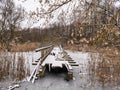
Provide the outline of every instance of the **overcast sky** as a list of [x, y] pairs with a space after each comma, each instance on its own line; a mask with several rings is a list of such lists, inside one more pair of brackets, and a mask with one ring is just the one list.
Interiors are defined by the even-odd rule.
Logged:
[[[20, 6], [24, 7], [25, 11], [29, 13], [35, 11], [36, 13], [37, 9], [40, 10], [42, 9], [40, 8], [44, 8], [46, 11], [49, 7], [47, 4], [41, 5], [39, 1], [40, 0], [13, 0], [15, 1], [15, 5], [17, 6], [22, 5]], [[56, 21], [58, 21], [57, 19], [57, 15], [58, 17], [59, 15], [62, 11], [62, 10], [68, 13], [64, 16], [66, 16], [66, 22], [70, 22], [69, 21], [68, 17], [73, 14], [71, 14], [72, 9], [73, 11], [74, 5], [77, 5], [77, 2], [80, 0], [73, 0], [72, 3], [72, 4], [65, 5], [65, 6], [60, 9], [59, 9], [55, 12], [53, 16], [55, 17], [51, 19], [49, 19], [49, 22], [50, 23], [54, 22], [53, 23]], [[30, 27], [37, 27], [37, 26], [41, 27], [44, 26], [45, 28], [46, 23], [47, 23], [48, 23], [48, 22], [46, 22], [46, 19], [44, 18], [42, 18], [38, 17], [38, 23], [37, 21], [34, 25], [33, 23], [33, 26]], [[23, 24], [22, 26], [25, 27], [23, 26], [27, 27], [25, 26], [29, 27], [29, 26], [26, 25], [28, 21], [29, 22], [31, 21], [26, 19]], [[116, 7], [120, 7], [120, 1], [117, 1], [115, 4]], [[43, 4], [44, 2], [46, 0], [43, 0]], [[53, 1], [57, 1], [55, 0], [50, 0]]]
[[[65, 21], [66, 23], [70, 22], [70, 16], [72, 16], [72, 12], [74, 8], [78, 6], [78, 4], [77, 4], [79, 0], [73, 0], [72, 2], [65, 5], [51, 14], [53, 16], [50, 18], [48, 18], [48, 20], [47, 19], [47, 15], [44, 15], [42, 19], [40, 16], [38, 18], [37, 16], [35, 21], [37, 21], [36, 23], [31, 26], [31, 27], [35, 27], [39, 26], [40, 27], [44, 27], [48, 26], [48, 25], [59, 21], [58, 18], [59, 15], [61, 14], [65, 14], [64, 17], [65, 17]], [[15, 5], [17, 6], [22, 5], [20, 6], [24, 7], [25, 11], [29, 13], [34, 11], [37, 12], [37, 8], [40, 12], [41, 11], [44, 9], [44, 11], [47, 11], [49, 8], [49, 4], [45, 3], [43, 2], [45, 1], [42, 2], [43, 4], [40, 3], [39, 0], [13, 0], [15, 1]], [[23, 26], [27, 27], [25, 26], [30, 27], [25, 24], [28, 22], [30, 22], [30, 20], [25, 20], [25, 21], [22, 26], [25, 27]], [[55, 0], [51, 0], [51, 3], [58, 2]], [[49, 22], [45, 22], [47, 21], [48, 21]], [[64, 12], [66, 13], [63, 13]]]

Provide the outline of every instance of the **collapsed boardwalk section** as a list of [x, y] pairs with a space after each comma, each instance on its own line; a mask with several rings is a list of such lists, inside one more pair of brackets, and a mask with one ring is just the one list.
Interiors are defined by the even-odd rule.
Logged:
[[67, 53], [64, 52], [62, 48], [58, 47], [54, 47], [50, 54], [50, 55], [47, 56], [47, 57], [41, 65], [43, 67], [47, 67], [47, 68], [49, 72], [54, 71], [55, 72], [66, 71], [68, 75], [68, 76], [71, 80], [73, 77], [72, 67], [71, 66], [67, 60], [66, 62], [66, 58], [65, 58], [67, 54]]
[[39, 77], [43, 77], [45, 75], [45, 71], [48, 70], [48, 72], [53, 72], [51, 71], [58, 72], [63, 71], [67, 72], [67, 78], [69, 79], [73, 79], [73, 70], [71, 64], [74, 65], [75, 65], [75, 62], [71, 60], [71, 59], [67, 54], [61, 47], [62, 46], [58, 46], [54, 47], [52, 46], [49, 46], [45, 47], [39, 48], [39, 50], [38, 49], [35, 51], [40, 51], [42, 52], [41, 54], [41, 58], [36, 61], [32, 64], [36, 65], [35, 70], [34, 68], [33, 72], [30, 77], [28, 81], [32, 81], [34, 83], [35, 78], [39, 76]]

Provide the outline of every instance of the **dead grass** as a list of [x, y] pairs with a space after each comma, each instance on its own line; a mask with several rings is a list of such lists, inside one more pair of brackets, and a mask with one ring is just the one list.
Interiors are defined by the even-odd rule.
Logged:
[[119, 55], [120, 54], [120, 50], [118, 48], [112, 47], [106, 47], [100, 48], [102, 47], [91, 46], [86, 44], [81, 46], [79, 45], [68, 45], [64, 46], [65, 51], [66, 50], [79, 51], [91, 52], [96, 53], [101, 53], [109, 55]]
[[21, 52], [32, 51], [39, 47], [40, 45], [40, 43], [36, 42], [30, 42], [32, 43], [27, 43], [14, 45], [11, 47], [11, 51], [17, 52]]
[[23, 80], [21, 79], [25, 78], [25, 65], [23, 56], [19, 56], [21, 57], [18, 57], [17, 70], [17, 79], [19, 80]]
[[65, 51], [66, 50], [77, 51], [79, 50], [79, 46], [71, 45], [66, 45], [68, 46], [64, 46]]
[[23, 56], [23, 53], [18, 53], [17, 55], [14, 51], [14, 53], [3, 52], [2, 54], [0, 51], [0, 81], [3, 80], [7, 80], [8, 78], [14, 80], [21, 80], [28, 76], [29, 75], [28, 68], [25, 64], [25, 60]]
[[97, 59], [93, 56], [91, 56], [91, 61], [89, 63], [90, 74], [93, 76], [90, 78], [93, 78], [94, 76], [95, 80], [97, 80], [104, 85], [106, 83], [107, 83], [111, 85], [118, 85], [120, 84], [119, 80], [120, 82], [120, 51], [118, 49], [114, 48], [102, 48], [98, 50], [99, 54], [99, 57]]
[[[97, 81], [101, 83], [103, 85], [105, 85], [107, 82], [107, 84], [115, 86], [120, 85], [120, 50], [118, 48], [112, 47], [102, 47], [104, 48], [89, 46], [80, 46], [82, 47], [78, 46], [70, 45], [63, 48], [66, 49], [74, 51], [84, 51], [89, 52], [91, 53], [90, 58], [91, 58], [88, 65], [89, 69], [89, 71], [90, 79], [91, 79], [93, 84]], [[98, 56], [96, 55], [95, 54], [99, 53], [97, 54], [99, 54]], [[94, 54], [92, 53], [96, 53]]]

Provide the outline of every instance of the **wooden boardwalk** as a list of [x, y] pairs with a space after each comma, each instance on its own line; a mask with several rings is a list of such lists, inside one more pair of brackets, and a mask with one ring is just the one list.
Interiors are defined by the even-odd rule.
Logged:
[[40, 48], [36, 49], [36, 52], [40, 52], [39, 51], [41, 52], [41, 57], [32, 63], [34, 66], [35, 64], [35, 67], [30, 76], [28, 80], [30, 82], [31, 80], [33, 84], [34, 83], [36, 78], [41, 77], [43, 77], [45, 72], [46, 67], [44, 66], [48, 65], [49, 66], [49, 70], [50, 72], [51, 68], [59, 67], [62, 68], [63, 66], [63, 65], [67, 68], [68, 74], [69, 79], [73, 79], [73, 71], [72, 66], [78, 66], [78, 64], [75, 64], [77, 63], [73, 60], [72, 59], [61, 47], [62, 46], [53, 47], [55, 46], [50, 45], [48, 46], [47, 46]]

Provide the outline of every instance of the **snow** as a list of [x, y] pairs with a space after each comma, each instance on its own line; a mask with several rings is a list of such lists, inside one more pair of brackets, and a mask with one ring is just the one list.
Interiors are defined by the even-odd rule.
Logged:
[[20, 86], [21, 85], [17, 84], [13, 86], [9, 86], [9, 89], [7, 90], [12, 90], [16, 88], [19, 88]]
[[[27, 82], [20, 83], [20, 86], [20, 88], [17, 84], [16, 87], [19, 87], [19, 88], [15, 88], [15, 90], [27, 90], [25, 89], [30, 90], [49, 90], [47, 89], [52, 90], [104, 90], [102, 89], [107, 90], [118, 90], [118, 89], [120, 86], [118, 85], [117, 84], [114, 88], [113, 84], [112, 86], [108, 84], [109, 82], [106, 84], [104, 82], [105, 86], [103, 88], [103, 83], [99, 82], [97, 79], [91, 78], [93, 76], [90, 76], [88, 69], [90, 68], [86, 66], [89, 66], [87, 65], [86, 65], [89, 60], [91, 57], [88, 55], [93, 54], [94, 57], [96, 57], [96, 54], [85, 52], [77, 52], [77, 51], [75, 52], [67, 50], [67, 52], [70, 56], [74, 60], [79, 63], [81, 63], [79, 67], [73, 67], [74, 79], [75, 80], [69, 80], [71, 81], [67, 82], [64, 80], [63, 79], [63, 74], [58, 74], [60, 75], [54, 74], [56, 75], [52, 74], [45, 74], [47, 75], [43, 78], [36, 80], [36, 82], [34, 84]], [[33, 57], [33, 59], [37, 59], [39, 57], [40, 53], [32, 52], [25, 52], [23, 56], [24, 58], [25, 56], [28, 61], [30, 61]], [[8, 80], [6, 81], [4, 81], [0, 82], [0, 90], [8, 90], [8, 86], [11, 85], [12, 82]], [[48, 59], [51, 58], [52, 58], [51, 60], [55, 59], [55, 57], [51, 55], [50, 54]], [[84, 67], [82, 67], [81, 68], [81, 64], [83, 64]], [[11, 60], [10, 58], [9, 60]], [[81, 70], [81, 74], [80, 72]]]
[[49, 64], [50, 63], [55, 62], [55, 56], [49, 55], [42, 64], [42, 66], [45, 66], [45, 64]]
[[52, 67], [61, 67], [62, 69], [62, 64], [64, 64], [64, 63], [60, 61], [56, 61], [52, 63]]
[[[64, 59], [62, 58], [59, 59], [59, 57], [63, 56], [61, 55], [63, 51], [63, 50], [59, 48], [61, 47], [54, 47], [52, 51], [51, 50], [51, 55], [48, 55], [48, 56], [44, 61], [42, 64], [42, 66], [45, 66], [46, 64], [50, 64], [48, 65], [52, 64], [52, 67], [61, 67], [61, 69], [63, 64], [67, 66], [67, 64], [69, 68], [72, 69], [72, 66], [71, 68], [68, 62], [69, 61], [64, 61]], [[60, 59], [61, 59], [61, 60], [60, 61]]]
[[74, 52], [68, 50], [65, 52], [69, 53], [67, 54], [71, 56], [71, 59], [72, 57], [75, 61], [79, 61], [79, 63], [84, 64], [88, 62], [88, 59], [90, 59], [90, 54], [86, 52], [85, 53], [83, 52], [74, 51]]
[[62, 68], [63, 63], [64, 65], [68, 65], [70, 68], [71, 69], [73, 68], [69, 66], [68, 61], [57, 61], [57, 58], [53, 55], [48, 55], [48, 56], [42, 64], [42, 66], [45, 66], [47, 64], [52, 64], [52, 67], [61, 67]]
[[54, 47], [52, 51], [51, 52], [51, 53], [55, 53], [55, 55], [57, 55], [62, 52], [59, 47]]

